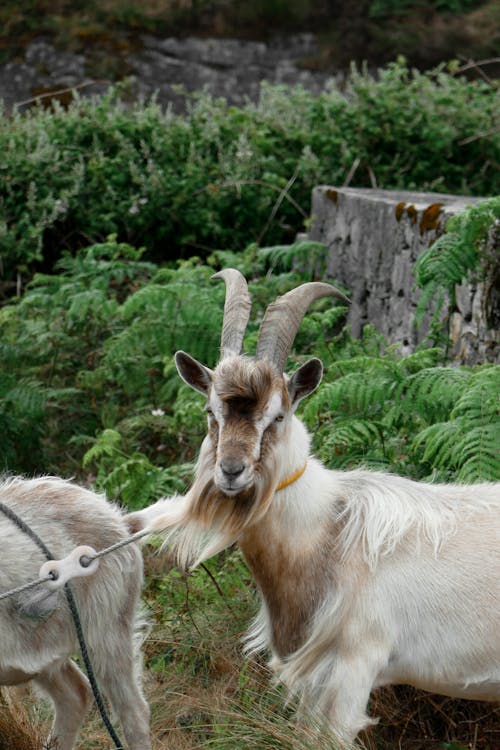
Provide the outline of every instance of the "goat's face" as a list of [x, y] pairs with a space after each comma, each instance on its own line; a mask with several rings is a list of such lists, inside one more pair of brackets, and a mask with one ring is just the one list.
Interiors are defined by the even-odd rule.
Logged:
[[299, 401], [318, 386], [322, 375], [322, 364], [316, 358], [302, 365], [290, 378], [283, 374], [289, 352], [300, 323], [309, 305], [322, 296], [345, 296], [329, 284], [318, 282], [309, 282], [293, 289], [268, 306], [260, 327], [255, 359], [240, 354], [251, 307], [251, 301], [246, 280], [237, 269], [226, 269], [214, 275], [226, 283], [226, 294], [221, 342], [221, 360], [213, 372], [184, 352], [176, 353], [176, 363], [180, 375], [188, 384], [207, 396], [208, 434], [202, 445], [194, 484], [190, 491], [192, 516], [206, 528], [217, 527], [224, 535], [225, 546], [236, 539], [243, 528], [255, 522], [265, 514], [279, 483], [289, 449], [290, 420]]
[[180, 375], [188, 384], [205, 395], [208, 420], [208, 439], [213, 465], [212, 480], [217, 489], [227, 496], [247, 495], [257, 482], [277, 483], [276, 473], [277, 455], [291, 417], [300, 399], [315, 389], [321, 380], [322, 368], [320, 360], [314, 359], [304, 364], [289, 378], [281, 373], [266, 359], [257, 360], [238, 355], [225, 357], [213, 371], [203, 365], [184, 352], [177, 352], [176, 363]]

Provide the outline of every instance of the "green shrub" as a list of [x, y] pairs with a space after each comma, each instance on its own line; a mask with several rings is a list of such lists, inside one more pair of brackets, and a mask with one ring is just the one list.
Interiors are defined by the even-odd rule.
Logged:
[[359, 165], [352, 177], [352, 186], [370, 186], [375, 178], [379, 187], [430, 190], [488, 195], [500, 192], [495, 162], [500, 161], [500, 134], [480, 135], [494, 130], [496, 95], [495, 87], [446, 74], [444, 67], [424, 74], [412, 71], [401, 60], [380, 71], [377, 78], [353, 69], [344, 92], [335, 89], [316, 96], [299, 88], [265, 87], [259, 104], [235, 107], [203, 95], [193, 96], [188, 114], [180, 117], [163, 111], [155, 104], [124, 106], [114, 93], [98, 101], [77, 100], [66, 110], [56, 105], [50, 110], [39, 108], [0, 119], [0, 251], [5, 279], [41, 266], [47, 270], [65, 249], [76, 255], [79, 249], [115, 233], [120, 241], [145, 247], [146, 259], [159, 263], [196, 254], [206, 258], [213, 250], [230, 247], [239, 252], [253, 240], [259, 245], [289, 242], [308, 216], [311, 187], [320, 183], [343, 184], [354, 163]]
[[447, 0], [426, 0], [426, 2], [415, 0], [373, 0], [370, 5], [369, 14], [370, 18], [387, 18], [393, 16], [403, 15], [416, 10], [421, 10], [423, 6], [438, 12], [462, 14], [470, 11], [479, 5], [484, 4], [479, 0]]

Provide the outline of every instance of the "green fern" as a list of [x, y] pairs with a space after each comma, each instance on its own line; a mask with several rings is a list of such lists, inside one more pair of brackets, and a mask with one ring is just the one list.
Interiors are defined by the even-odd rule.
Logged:
[[[464, 371], [460, 382], [456, 376], [447, 382], [447, 387], [443, 387], [442, 378], [438, 390], [431, 390], [433, 402], [443, 411], [447, 405], [449, 420], [431, 424], [416, 435], [411, 449], [414, 455], [421, 454], [421, 460], [440, 470], [451, 469], [458, 480], [467, 482], [485, 480], [497, 481], [500, 477], [500, 461], [498, 451], [500, 435], [500, 367], [486, 366], [476, 372]], [[435, 384], [435, 372], [430, 372], [430, 383]]]
[[5, 373], [0, 371], [0, 430], [1, 440], [0, 471], [11, 470], [21, 471], [31, 469], [36, 465], [36, 461], [42, 459], [43, 455], [42, 439], [43, 435], [42, 426], [45, 418], [48, 393], [47, 389], [39, 382], [23, 378], [18, 381], [12, 373]]
[[162, 496], [185, 491], [187, 479], [192, 475], [193, 468], [192, 464], [181, 464], [166, 469], [154, 465], [146, 455], [138, 451], [128, 454], [125, 449], [123, 436], [115, 429], [106, 429], [97, 438], [94, 443], [86, 452], [83, 458], [83, 465], [87, 468], [95, 465], [97, 473], [95, 482], [97, 487], [106, 492], [108, 496], [118, 500], [132, 510], [141, 508]]
[[[183, 489], [205, 431], [202, 397], [183, 385], [174, 364], [173, 353], [181, 347], [212, 367], [217, 359], [226, 285], [210, 280], [214, 269], [194, 259], [161, 269], [140, 260], [140, 252], [109, 239], [61, 262], [59, 275], [39, 275], [20, 300], [0, 309], [2, 336], [0, 346], [0, 429], [2, 436], [2, 460], [7, 468], [87, 475], [90, 469], [99, 487], [137, 508], [162, 494]], [[289, 364], [291, 370], [306, 357], [321, 356], [325, 366], [324, 384], [302, 405], [302, 414], [314, 436], [314, 448], [329, 466], [385, 468], [419, 478], [478, 480], [497, 476], [499, 467], [492, 442], [498, 425], [498, 368], [484, 366], [475, 368], [442, 366], [442, 351], [423, 347], [404, 358], [371, 326], [366, 326], [360, 338], [354, 340], [343, 326], [345, 306], [322, 299], [306, 316], [297, 335]], [[308, 279], [308, 272], [276, 271], [268, 278], [249, 281], [253, 305], [244, 347], [253, 355], [259, 325], [266, 307], [274, 298]], [[240, 258], [239, 267], [248, 268], [257, 256], [253, 246]], [[282, 251], [291, 262], [296, 251]]]
[[495, 366], [486, 366], [471, 374], [466, 387], [461, 389], [460, 395], [451, 413], [452, 418], [464, 417], [468, 419], [486, 422], [498, 419], [500, 412], [500, 368]]
[[311, 277], [324, 278], [328, 259], [328, 248], [325, 244], [309, 240], [300, 240], [290, 245], [280, 245], [258, 249], [257, 256], [258, 260], [262, 261], [272, 270], [276, 272], [285, 272], [297, 270], [305, 277]]
[[408, 415], [415, 411], [428, 422], [438, 421], [450, 412], [458, 397], [468, 386], [471, 376], [471, 372], [464, 368], [442, 367], [435, 367], [422, 370], [409, 376], [406, 380], [400, 403], [401, 412]]
[[315, 446], [323, 460], [330, 466], [340, 468], [360, 465], [388, 468], [418, 478], [466, 481], [494, 480], [500, 470], [500, 460], [496, 445], [500, 436], [499, 410], [500, 368], [487, 365], [475, 368], [434, 366], [441, 354], [437, 349], [422, 349], [406, 357], [399, 357], [390, 347], [384, 354], [363, 354], [345, 359], [341, 357], [329, 365], [324, 383], [303, 406], [303, 415], [315, 436]]
[[460, 456], [459, 470], [457, 476], [458, 480], [462, 482], [493, 481], [500, 481], [500, 471], [498, 451], [500, 432], [500, 424], [498, 420], [496, 422], [476, 427], [467, 432], [462, 441], [457, 446], [456, 451]]
[[439, 470], [447, 470], [448, 476], [463, 482], [500, 481], [500, 462], [498, 456], [498, 440], [500, 433], [500, 424], [498, 420], [494, 423], [472, 426], [464, 417], [447, 422], [434, 424], [421, 431], [413, 442], [412, 451], [420, 456], [420, 460], [429, 464]]
[[415, 317], [415, 323], [419, 326], [434, 300], [434, 320], [438, 317], [447, 298], [453, 303], [455, 286], [463, 281], [470, 272], [487, 273], [492, 261], [488, 256], [486, 251], [489, 235], [500, 223], [500, 197], [496, 196], [481, 202], [450, 218], [446, 225], [446, 232], [440, 237], [425, 251], [419, 257], [414, 268], [417, 283], [422, 289], [422, 294], [417, 306]]

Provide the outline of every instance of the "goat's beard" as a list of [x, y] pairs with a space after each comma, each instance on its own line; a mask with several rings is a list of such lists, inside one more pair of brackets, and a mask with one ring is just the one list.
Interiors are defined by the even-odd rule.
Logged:
[[261, 520], [268, 510], [273, 497], [277, 482], [277, 463], [272, 451], [264, 451], [254, 469], [254, 477], [252, 485], [231, 496], [226, 495], [215, 485], [214, 476], [216, 459], [214, 447], [206, 439], [201, 449], [194, 483], [185, 498], [185, 505], [180, 522], [168, 532], [168, 542], [172, 544], [173, 551], [181, 567], [194, 567], [223, 549], [235, 543], [245, 529]]

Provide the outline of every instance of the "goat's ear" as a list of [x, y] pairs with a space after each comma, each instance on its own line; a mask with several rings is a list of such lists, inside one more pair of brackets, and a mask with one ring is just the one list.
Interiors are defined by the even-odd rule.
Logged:
[[303, 364], [289, 379], [287, 386], [292, 406], [297, 404], [303, 398], [315, 390], [321, 381], [323, 372], [323, 367], [322, 363], [319, 359], [315, 358]]
[[175, 355], [175, 361], [178, 372], [182, 379], [189, 385], [196, 390], [207, 396], [212, 380], [213, 372], [188, 354], [182, 351], [178, 351]]

